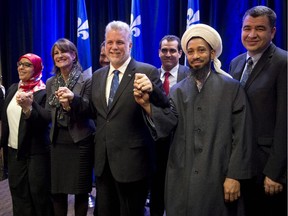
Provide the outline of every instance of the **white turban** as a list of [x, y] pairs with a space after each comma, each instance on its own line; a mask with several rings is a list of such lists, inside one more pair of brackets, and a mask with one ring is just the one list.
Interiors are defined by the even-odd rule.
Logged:
[[189, 41], [190, 41], [192, 37], [200, 37], [204, 39], [212, 48], [215, 52], [215, 57], [213, 60], [215, 71], [219, 73], [227, 76], [232, 78], [230, 75], [221, 69], [221, 63], [219, 59], [217, 58], [221, 55], [222, 51], [222, 40], [219, 34], [216, 30], [209, 26], [204, 24], [194, 24], [185, 31], [182, 37], [181, 41], [181, 45], [184, 52], [187, 56], [187, 45]]

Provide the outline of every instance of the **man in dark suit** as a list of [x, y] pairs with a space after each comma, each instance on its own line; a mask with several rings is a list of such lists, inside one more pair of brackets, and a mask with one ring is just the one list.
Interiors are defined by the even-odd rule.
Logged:
[[[98, 69], [92, 76], [90, 104], [86, 103], [82, 98], [69, 92], [66, 96], [71, 100], [71, 112], [88, 112], [96, 121], [97, 127], [95, 137], [95, 155], [94, 166], [96, 178], [97, 198], [97, 207], [95, 214], [102, 216], [113, 216], [117, 215], [126, 216], [136, 216], [144, 214], [144, 208], [147, 195], [152, 166], [153, 149], [155, 144], [144, 121], [142, 107], [135, 102], [133, 94], [133, 85], [135, 79], [142, 83], [140, 89], [149, 93], [153, 103], [158, 106], [168, 106], [168, 100], [162, 89], [162, 85], [157, 68], [145, 63], [138, 62], [130, 56], [132, 46], [131, 31], [128, 24], [120, 21], [112, 21], [106, 26], [105, 37], [105, 52], [110, 62], [109, 66]], [[149, 79], [153, 82], [152, 86]]]
[[[165, 87], [164, 89], [167, 95], [169, 94], [169, 91], [172, 86], [186, 77], [189, 73], [189, 67], [184, 66], [179, 64], [179, 60], [182, 55], [182, 50], [180, 40], [177, 36], [173, 35], [166, 35], [160, 40], [159, 47], [159, 57], [162, 63], [161, 68], [157, 69], [159, 70], [161, 80]], [[150, 216], [163, 216], [164, 212], [164, 197], [165, 177], [168, 155], [171, 136], [157, 140], [156, 145], [156, 170], [153, 175], [150, 194]]]
[[273, 215], [282, 216], [287, 215], [287, 199], [286, 195], [287, 189], [287, 88], [287, 52], [275, 46], [272, 42], [276, 32], [276, 15], [274, 11], [267, 7], [263, 6], [257, 6], [248, 10], [243, 17], [242, 32], [242, 40], [243, 46], [247, 49], [247, 53], [241, 54], [231, 61], [230, 68], [230, 72], [233, 77], [242, 82], [245, 76], [243, 72], [247, 66], [245, 66], [246, 59], [251, 57], [253, 61], [252, 70], [244, 86], [252, 109], [254, 130], [254, 137], [256, 145], [255, 165], [257, 172], [257, 176], [251, 181], [245, 183], [242, 194], [246, 202], [247, 215], [268, 215]]

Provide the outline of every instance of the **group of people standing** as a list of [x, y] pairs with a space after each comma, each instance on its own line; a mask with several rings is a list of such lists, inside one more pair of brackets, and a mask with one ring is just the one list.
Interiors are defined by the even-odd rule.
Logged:
[[[159, 44], [159, 56], [163, 65], [158, 69], [151, 65], [137, 61], [131, 57], [132, 39], [129, 25], [121, 21], [112, 21], [106, 26], [103, 50], [103, 63], [107, 65], [95, 71], [91, 78], [83, 77], [76, 46], [68, 39], [59, 39], [52, 47], [53, 70], [54, 74], [45, 84], [41, 79], [43, 66], [40, 56], [30, 53], [21, 56], [17, 63], [20, 81], [8, 89], [3, 107], [1, 147], [6, 148], [8, 155], [8, 176], [13, 205], [13, 216], [22, 215], [67, 215], [67, 194], [75, 194], [75, 216], [87, 215], [89, 193], [92, 187], [92, 167], [96, 178], [96, 203], [93, 215], [104, 216], [143, 216], [146, 199], [150, 193], [150, 216], [180, 216], [189, 215], [250, 216], [287, 215], [287, 52], [275, 46], [272, 41], [276, 32], [276, 14], [269, 7], [257, 6], [248, 10], [243, 17], [242, 32], [242, 44], [248, 50], [231, 61], [229, 74], [222, 70], [219, 58], [222, 52], [222, 40], [217, 31], [206, 24], [195, 24], [185, 31], [181, 39], [173, 35], [164, 35]], [[183, 51], [186, 55], [188, 67], [178, 64]]]

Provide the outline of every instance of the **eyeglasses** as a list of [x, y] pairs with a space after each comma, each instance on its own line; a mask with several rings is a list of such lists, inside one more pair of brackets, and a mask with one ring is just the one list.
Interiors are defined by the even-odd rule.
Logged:
[[26, 62], [17, 62], [17, 67], [23, 66], [25, 68], [30, 68], [33, 64]]
[[175, 49], [171, 49], [164, 48], [162, 49], [161, 50], [161, 51], [163, 54], [167, 54], [169, 52], [171, 54], [176, 54], [174, 53], [179, 52]]

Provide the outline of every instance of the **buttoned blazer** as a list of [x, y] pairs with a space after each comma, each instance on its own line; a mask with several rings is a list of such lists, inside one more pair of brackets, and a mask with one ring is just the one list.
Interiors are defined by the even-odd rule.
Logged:
[[[74, 142], [75, 143], [80, 141], [86, 138], [95, 132], [95, 125], [93, 120], [84, 115], [78, 114], [76, 115], [72, 112], [68, 112], [68, 129], [71, 136]], [[46, 107], [45, 105], [46, 110], [44, 111], [49, 112], [48, 117], [50, 117], [52, 124], [51, 123], [50, 139], [53, 144], [55, 142], [56, 128], [57, 121], [56, 116], [57, 111], [56, 108], [49, 105], [49, 99], [50, 95], [56, 91], [55, 82], [55, 75], [47, 80], [46, 84], [47, 94]], [[84, 74], [80, 74], [79, 78], [72, 90], [75, 95], [79, 95], [81, 97], [88, 102], [91, 92], [91, 87], [90, 89], [91, 82], [91, 78], [86, 78]], [[47, 112], [46, 115], [47, 117]]]
[[[272, 43], [271, 43], [254, 67], [246, 83], [245, 88], [252, 110], [253, 116], [254, 132], [255, 140], [257, 144], [256, 157], [256, 161], [257, 169], [259, 174], [263, 173], [275, 181], [282, 182], [286, 182], [287, 168], [287, 85], [287, 52], [277, 47]], [[246, 53], [240, 55], [231, 61], [229, 70], [231, 74], [235, 79], [240, 80], [245, 65]]]
[[[46, 90], [41, 90], [33, 93], [33, 97], [32, 110], [30, 117], [27, 119], [23, 113], [21, 113], [20, 121], [18, 131], [18, 146], [17, 157], [24, 157], [29, 155], [36, 154], [44, 153], [49, 151], [49, 122], [45, 119], [38, 115], [38, 109], [45, 106], [46, 96]], [[18, 89], [18, 83], [16, 83], [11, 85], [7, 92], [3, 107], [2, 118], [2, 133], [1, 144], [4, 148], [8, 146], [8, 141], [10, 130], [8, 122], [7, 112], [7, 108], [10, 102], [13, 98]]]
[[[95, 176], [101, 176], [105, 165], [108, 161], [113, 177], [120, 182], [132, 182], [142, 179], [148, 175], [152, 167], [151, 162], [153, 155], [154, 142], [144, 121], [143, 112], [141, 106], [136, 103], [133, 94], [135, 73], [144, 73], [152, 81], [154, 90], [150, 95], [151, 102], [161, 106], [168, 105], [166, 96], [164, 95], [162, 85], [158, 71], [154, 66], [136, 61], [132, 58], [124, 74], [117, 90], [110, 108], [107, 107], [107, 102], [105, 94], [106, 88], [106, 81], [109, 70], [109, 66], [100, 69], [95, 72], [92, 77], [92, 87], [90, 103], [90, 110], [96, 122], [97, 127], [95, 137]], [[81, 98], [75, 97], [72, 103], [73, 106], [79, 109], [82, 105], [80, 104]], [[161, 99], [156, 100], [157, 97]]]

